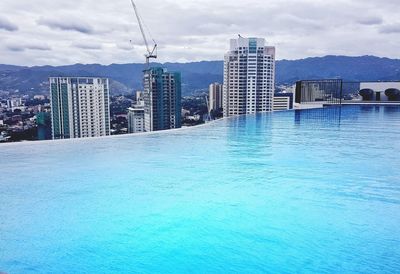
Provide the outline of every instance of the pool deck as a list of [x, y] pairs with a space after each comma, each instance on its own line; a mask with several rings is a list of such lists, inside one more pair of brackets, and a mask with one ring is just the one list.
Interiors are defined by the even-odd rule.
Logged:
[[383, 106], [400, 106], [400, 101], [345, 101], [343, 100], [341, 104], [337, 104], [328, 102], [312, 102], [300, 104], [295, 104], [295, 109], [300, 110], [308, 109], [321, 108], [328, 106], [349, 105], [362, 105]]
[[[400, 106], [400, 101], [342, 101], [342, 105], [376, 105], [383, 106], [387, 105], [392, 106]], [[324, 104], [324, 106], [329, 106], [338, 105], [336, 104], [332, 104], [326, 103], [328, 104]]]

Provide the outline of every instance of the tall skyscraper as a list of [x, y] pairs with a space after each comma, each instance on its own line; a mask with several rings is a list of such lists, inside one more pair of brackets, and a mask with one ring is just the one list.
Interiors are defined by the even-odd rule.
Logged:
[[273, 111], [273, 100], [275, 80], [275, 47], [265, 46], [265, 40], [261, 38], [240, 38], [230, 40], [230, 51], [225, 55], [224, 68], [223, 106], [224, 116], [228, 116], [260, 112]]
[[181, 78], [180, 73], [175, 73], [167, 72], [167, 70], [162, 68], [151, 68], [144, 71], [144, 106], [145, 128], [145, 132], [179, 128], [181, 127]]
[[107, 78], [67, 77], [50, 77], [50, 93], [52, 117], [52, 138], [56, 139], [77, 138], [94, 137], [110, 135], [110, 119], [109, 96], [109, 82]]
[[213, 110], [217, 110], [222, 108], [223, 106], [223, 85], [219, 83], [214, 83], [209, 86], [209, 99], [210, 111]]

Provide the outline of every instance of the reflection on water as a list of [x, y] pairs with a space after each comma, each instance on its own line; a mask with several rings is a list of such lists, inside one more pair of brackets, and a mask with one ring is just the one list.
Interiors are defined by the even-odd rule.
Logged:
[[384, 111], [385, 114], [397, 113], [400, 112], [400, 107], [396, 106], [385, 106]]
[[342, 107], [329, 107], [325, 108], [318, 109], [302, 110], [295, 110], [295, 125], [299, 125], [302, 123], [313, 124], [318, 125], [322, 124], [332, 126], [337, 125], [335, 126], [340, 126], [342, 114]]
[[[272, 113], [258, 113], [260, 114], [246, 115], [230, 118], [229, 125], [227, 129], [226, 144], [226, 151], [230, 158], [235, 159], [234, 161], [230, 163], [230, 169], [231, 169], [236, 181], [244, 182], [255, 176], [260, 176], [264, 182], [269, 180], [271, 175], [270, 165], [272, 152], [271, 148], [273, 143], [273, 117]], [[248, 174], [249, 170], [254, 170], [255, 166], [259, 168], [256, 172], [252, 172], [251, 176]], [[261, 179], [256, 182], [260, 183]]]
[[321, 109], [299, 110], [294, 110], [294, 117], [295, 125], [306, 124], [309, 128], [310, 126], [317, 127], [332, 127], [334, 126], [341, 127], [344, 121], [352, 121], [354, 122], [360, 119], [365, 119], [368, 117], [376, 119], [389, 119], [389, 115], [396, 114], [397, 116], [400, 111], [400, 107], [398, 106], [361, 105], [357, 107], [347, 106], [326, 107]]
[[369, 105], [363, 105], [361, 106], [360, 107], [360, 111], [362, 112], [366, 112], [370, 113], [376, 111], [376, 108], [379, 108], [379, 106]]
[[356, 106], [316, 110], [289, 111], [234, 117], [194, 128], [140, 135], [78, 140], [13, 144], [2, 146], [0, 161], [2, 180], [0, 180], [0, 270], [9, 273], [91, 273], [95, 268], [97, 273], [185, 273], [189, 272], [208, 273], [261, 273], [270, 272], [278, 273], [335, 273], [339, 267], [341, 273], [397, 273], [400, 268], [400, 187], [399, 183], [400, 149], [400, 108], [370, 108], [369, 113]]

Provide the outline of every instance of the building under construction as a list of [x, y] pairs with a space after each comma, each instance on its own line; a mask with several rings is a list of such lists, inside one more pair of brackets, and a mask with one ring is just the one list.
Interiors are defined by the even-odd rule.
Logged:
[[143, 80], [144, 88], [144, 112], [145, 130], [146, 132], [170, 129], [181, 128], [181, 78], [180, 73], [174, 72], [167, 72], [167, 70], [162, 68], [151, 68], [144, 71], [144, 76]]
[[144, 70], [143, 83], [144, 90], [143, 94], [144, 100], [144, 128], [146, 132], [170, 129], [179, 128], [181, 127], [181, 75], [177, 72], [167, 72], [167, 70], [163, 68], [150, 68], [150, 59], [157, 59], [157, 44], [153, 38], [153, 44], [152, 48], [149, 44], [143, 25], [144, 25], [140, 16], [137, 8], [133, 0], [131, 2], [135, 13], [146, 49], [146, 69]]

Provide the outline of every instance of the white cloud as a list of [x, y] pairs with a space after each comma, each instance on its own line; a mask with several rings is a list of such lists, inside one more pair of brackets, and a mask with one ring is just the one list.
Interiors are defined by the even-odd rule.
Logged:
[[[363, 55], [368, 54], [396, 58], [400, 58], [398, 47], [400, 36], [395, 34], [400, 31], [397, 10], [399, 0], [339, 0], [332, 2], [321, 0], [250, 0], [242, 1], [220, 0], [135, 0], [146, 25], [159, 45], [159, 62], [173, 61], [221, 60], [229, 45], [229, 39], [238, 35], [265, 37], [269, 44], [277, 46], [277, 59], [293, 59], [334, 54], [353, 55]], [[63, 2], [61, 9], [59, 1], [49, 0], [0, 0], [0, 10], [8, 17], [0, 16], [0, 40], [4, 41], [0, 46], [0, 63], [27, 65], [86, 63], [115, 63], [144, 62], [145, 47], [129, 0], [110, 1], [106, 0], [72, 0]], [[391, 43], [381, 43], [389, 39]]]
[[5, 48], [10, 51], [13, 52], [22, 52], [26, 50], [41, 51], [50, 51], [51, 49], [51, 47], [45, 43], [36, 41], [20, 41], [16, 42], [11, 42], [13, 43], [6, 42], [6, 44]]
[[6, 18], [0, 15], [0, 30], [4, 30], [6, 31], [13, 32], [18, 30], [18, 26], [10, 21]]
[[79, 49], [88, 50], [99, 50], [103, 48], [102, 44], [94, 42], [89, 41], [85, 41], [81, 42], [76, 42], [71, 44], [71, 46], [72, 46]]
[[81, 32], [79, 33], [87, 34], [91, 34], [95, 31], [94, 30], [90, 25], [76, 18], [40, 18], [37, 22], [39, 25], [43, 25], [55, 30], [72, 31]]

